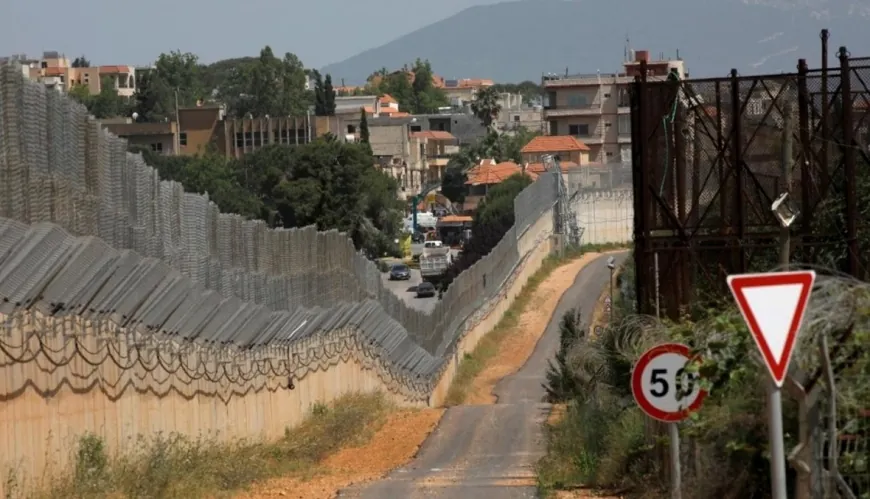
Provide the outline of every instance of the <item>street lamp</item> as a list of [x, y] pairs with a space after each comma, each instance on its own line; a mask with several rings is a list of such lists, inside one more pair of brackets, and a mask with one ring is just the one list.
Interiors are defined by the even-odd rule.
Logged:
[[610, 322], [612, 325], [613, 319], [613, 275], [615, 268], [615, 258], [612, 256], [607, 259], [607, 266], [610, 272], [610, 282], [609, 305], [608, 305], [610, 317]]

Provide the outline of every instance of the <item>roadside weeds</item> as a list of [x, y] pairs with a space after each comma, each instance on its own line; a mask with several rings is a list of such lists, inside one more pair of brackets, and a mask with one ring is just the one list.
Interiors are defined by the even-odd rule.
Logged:
[[[175, 434], [141, 438], [131, 446], [132, 452], [109, 455], [101, 438], [94, 435], [84, 435], [79, 439], [70, 470], [60, 475], [47, 477], [40, 492], [28, 497], [45, 498], [65, 497], [69, 498], [170, 497], [201, 498], [232, 497], [234, 491], [242, 490], [256, 482], [279, 476], [310, 478], [324, 473], [323, 461], [343, 448], [359, 446], [369, 441], [374, 434], [387, 420], [392, 407], [381, 394], [356, 394], [345, 396], [328, 405], [314, 404], [308, 418], [296, 427], [285, 431], [284, 437], [274, 442], [239, 440], [228, 442], [220, 441], [216, 437], [195, 439]], [[7, 497], [14, 498], [22, 494], [14, 493]]]

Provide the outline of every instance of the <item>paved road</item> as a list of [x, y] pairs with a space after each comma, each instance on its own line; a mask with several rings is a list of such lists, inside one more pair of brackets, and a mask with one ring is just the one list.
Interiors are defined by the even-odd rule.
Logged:
[[[381, 277], [384, 285], [411, 307], [425, 312], [429, 312], [433, 310], [438, 300], [437, 297], [427, 298], [417, 298], [415, 293], [416, 285], [421, 282], [421, 278], [419, 270], [411, 269], [411, 279], [407, 281], [389, 281], [389, 273], [382, 273]], [[459, 252], [456, 250], [451, 250], [451, 258], [457, 258]]]
[[[448, 409], [435, 431], [427, 440], [411, 463], [390, 473], [384, 480], [342, 491], [338, 497], [369, 499], [411, 499], [426, 498], [449, 499], [515, 499], [536, 497], [533, 465], [545, 452], [541, 426], [549, 413], [549, 404], [543, 403], [545, 392], [541, 386], [548, 363], [558, 349], [559, 340], [558, 323], [568, 309], [580, 306], [584, 321], [588, 321], [601, 292], [608, 283], [609, 271], [606, 266], [606, 256], [602, 256], [589, 264], [580, 272], [572, 285], [563, 295], [543, 336], [529, 360], [519, 372], [501, 380], [493, 390], [499, 401], [494, 405], [460, 406]], [[616, 256], [620, 264], [628, 254], [622, 253]]]

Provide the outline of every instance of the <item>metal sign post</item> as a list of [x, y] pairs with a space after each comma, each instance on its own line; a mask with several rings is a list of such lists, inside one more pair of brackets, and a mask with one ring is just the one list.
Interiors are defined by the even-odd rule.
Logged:
[[679, 430], [678, 423], [700, 408], [707, 393], [700, 384], [698, 375], [686, 371], [686, 366], [698, 357], [693, 357], [690, 347], [681, 344], [667, 343], [652, 348], [640, 356], [633, 369], [631, 386], [634, 398], [642, 410], [653, 419], [668, 423], [670, 440], [671, 485], [672, 499], [681, 499], [681, 472]]
[[787, 499], [786, 473], [782, 412], [782, 399], [781, 388], [788, 372], [788, 368], [815, 278], [815, 271], [795, 271], [774, 273], [733, 275], [728, 277], [727, 282], [771, 376], [772, 382], [768, 397], [772, 499]]

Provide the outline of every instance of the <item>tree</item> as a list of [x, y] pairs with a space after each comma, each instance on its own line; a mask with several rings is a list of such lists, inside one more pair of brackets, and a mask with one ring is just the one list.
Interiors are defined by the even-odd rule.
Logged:
[[[155, 64], [156, 77], [161, 78], [167, 88], [171, 90], [171, 96], [164, 96], [163, 99], [175, 101], [175, 94], [177, 90], [179, 106], [194, 106], [196, 102], [204, 97], [205, 90], [202, 84], [201, 71], [198, 56], [188, 52], [173, 51], [173, 52], [160, 54]], [[169, 105], [162, 103], [164, 109], [174, 109], [174, 105]]]
[[515, 217], [513, 202], [517, 195], [533, 182], [529, 176], [518, 173], [506, 179], [489, 190], [486, 196], [479, 204], [472, 222], [472, 238], [466, 245], [459, 257], [448, 268], [442, 283], [442, 292], [447, 289], [455, 277], [489, 253], [501, 240], [514, 223]]
[[326, 97], [323, 78], [319, 71], [313, 70], [315, 88], [314, 93], [314, 98], [315, 116], [328, 116]]
[[360, 139], [362, 143], [369, 144], [370, 142], [370, 136], [368, 123], [367, 118], [367, 114], [364, 108], [361, 109], [360, 126]]
[[185, 191], [202, 194], [207, 193], [212, 201], [216, 203], [222, 212], [239, 214], [249, 218], [259, 218], [262, 212], [262, 202], [259, 196], [243, 187], [237, 180], [234, 162], [215, 152], [209, 151], [202, 155], [192, 156], [167, 156], [152, 152], [150, 148], [138, 146], [130, 146], [131, 152], [142, 154], [145, 162], [156, 169], [161, 179], [177, 181], [184, 186]]
[[520, 127], [513, 135], [499, 134], [492, 130], [472, 144], [462, 146], [459, 152], [451, 157], [442, 179], [441, 192], [454, 203], [461, 203], [465, 198], [467, 176], [465, 172], [485, 158], [492, 159], [497, 162], [512, 161], [522, 164], [522, 148], [533, 138], [539, 134]]
[[492, 87], [486, 87], [477, 91], [475, 98], [471, 105], [472, 112], [476, 115], [486, 129], [491, 129], [494, 121], [496, 120], [501, 110], [498, 92]]
[[400, 109], [416, 114], [434, 113], [441, 107], [449, 105], [449, 101], [445, 93], [434, 85], [431, 64], [425, 60], [417, 59], [411, 67], [405, 65], [402, 70], [390, 73], [384, 68], [372, 74], [367, 85], [368, 91], [380, 94], [389, 94], [398, 101]]
[[578, 380], [568, 360], [569, 355], [574, 347], [583, 339], [584, 333], [581, 324], [580, 310], [572, 309], [565, 313], [561, 320], [559, 329], [560, 335], [560, 345], [554, 360], [549, 361], [545, 377], [546, 381], [543, 386], [547, 393], [548, 403], [560, 403], [573, 399], [577, 394], [579, 386]]
[[86, 59], [84, 55], [81, 55], [73, 60], [70, 67], [77, 68], [86, 68], [90, 67], [90, 60]]
[[101, 80], [101, 89], [99, 94], [92, 96], [88, 99], [87, 104], [89, 111], [95, 118], [100, 119], [129, 115], [130, 111], [127, 99], [119, 95], [115, 86], [115, 81], [110, 77], [103, 77]]
[[336, 104], [335, 100], [336, 96], [332, 81], [331, 75], [327, 74], [324, 81], [323, 92], [324, 90], [324, 110], [327, 116], [335, 116]]
[[165, 81], [157, 72], [153, 71], [142, 71], [141, 74], [137, 73], [137, 88], [132, 100], [132, 107], [137, 116], [137, 120], [147, 122], [159, 122], [174, 116], [174, 91], [167, 86]]
[[86, 106], [86, 107], [90, 105], [91, 96], [89, 88], [86, 85], [74, 84], [68, 92], [68, 96], [73, 99]]

